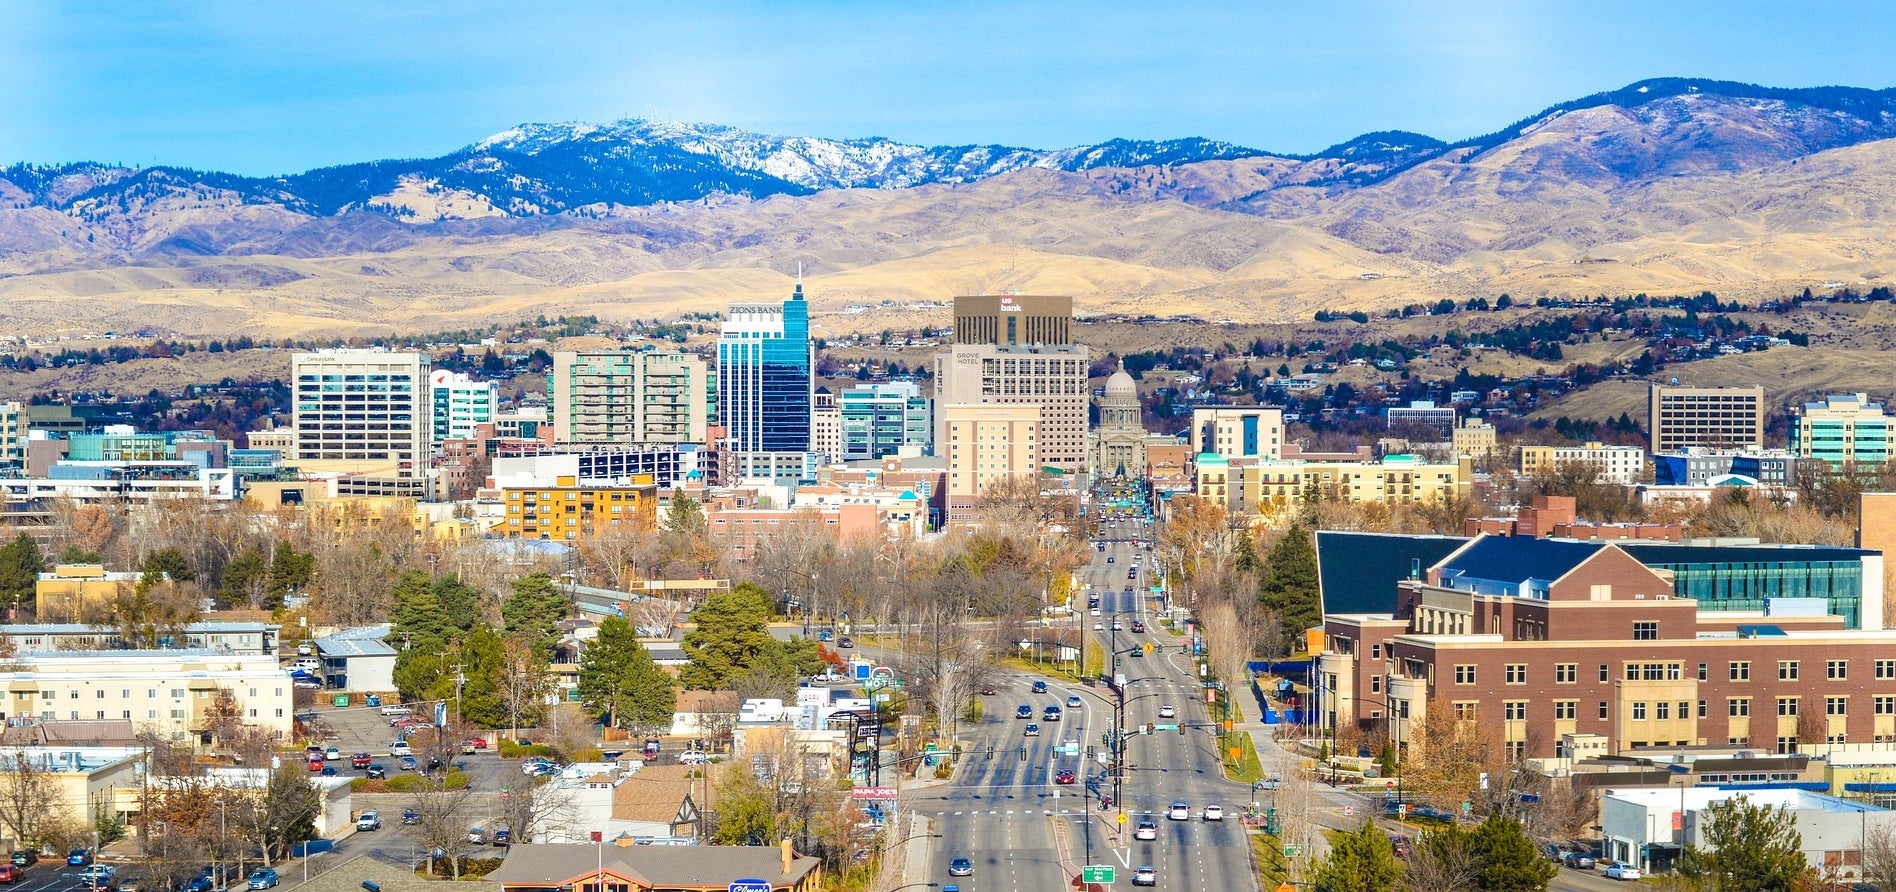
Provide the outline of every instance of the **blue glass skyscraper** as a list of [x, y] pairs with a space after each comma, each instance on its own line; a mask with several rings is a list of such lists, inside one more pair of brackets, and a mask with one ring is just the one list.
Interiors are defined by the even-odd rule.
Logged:
[[718, 401], [720, 421], [727, 429], [732, 451], [740, 453], [774, 453], [807, 452], [811, 445], [813, 386], [813, 353], [809, 333], [808, 310], [800, 281], [790, 299], [780, 305], [731, 305], [718, 342]]

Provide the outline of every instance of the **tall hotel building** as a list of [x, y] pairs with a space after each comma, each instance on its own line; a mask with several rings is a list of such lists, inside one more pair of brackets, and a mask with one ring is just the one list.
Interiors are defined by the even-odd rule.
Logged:
[[[1068, 473], [1082, 473], [1088, 469], [1088, 390], [1089, 350], [1083, 345], [1070, 343], [1071, 299], [1052, 297], [1030, 298], [1004, 295], [955, 298], [956, 342], [936, 357], [936, 405], [1038, 405], [1039, 461]], [[936, 447], [948, 442], [948, 416], [944, 407], [936, 420]]]
[[429, 354], [375, 350], [328, 350], [296, 354], [292, 356], [294, 455], [297, 461], [393, 463], [406, 472], [418, 472], [430, 455], [432, 409], [428, 401], [431, 360]]
[[614, 351], [556, 352], [547, 390], [557, 442], [567, 443], [707, 443], [709, 425], [715, 422], [715, 408], [709, 366], [703, 358], [691, 353]]
[[1649, 417], [1650, 452], [1669, 453], [1692, 447], [1726, 450], [1762, 448], [1764, 425], [1764, 394], [1762, 386], [1705, 388], [1655, 384], [1650, 387]]
[[780, 305], [734, 304], [730, 308], [719, 337], [717, 378], [719, 422], [728, 432], [728, 444], [738, 476], [812, 476], [813, 351], [809, 333], [808, 310], [800, 281], [790, 299]]

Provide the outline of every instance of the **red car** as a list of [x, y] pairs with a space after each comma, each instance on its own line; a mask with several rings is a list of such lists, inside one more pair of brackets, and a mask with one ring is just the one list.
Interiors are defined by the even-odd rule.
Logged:
[[478, 750], [485, 750], [488, 746], [487, 741], [483, 738], [476, 737], [467, 739], [464, 744]]
[[312, 756], [307, 761], [308, 770], [313, 773], [321, 772], [325, 766], [325, 760], [320, 756]]
[[363, 770], [368, 768], [372, 762], [372, 758], [371, 754], [364, 752], [359, 752], [351, 755], [351, 765], [354, 770]]
[[1055, 777], [1055, 783], [1061, 785], [1071, 785], [1076, 783], [1076, 777], [1075, 772], [1068, 770], [1060, 770]]

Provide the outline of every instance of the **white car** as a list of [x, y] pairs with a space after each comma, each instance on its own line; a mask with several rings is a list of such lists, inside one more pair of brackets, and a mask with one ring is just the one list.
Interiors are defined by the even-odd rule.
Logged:
[[1151, 841], [1157, 839], [1158, 831], [1156, 823], [1148, 819], [1139, 821], [1134, 833], [1134, 839], [1142, 841]]
[[1187, 803], [1180, 801], [1171, 803], [1167, 813], [1167, 819], [1175, 821], [1186, 821], [1191, 818], [1189, 806]]
[[357, 830], [363, 832], [379, 830], [381, 826], [378, 812], [374, 810], [365, 810], [358, 818], [356, 822]]
[[1132, 880], [1132, 886], [1156, 886], [1156, 874], [1154, 866], [1142, 865], [1137, 868]]
[[1093, 607], [1090, 611], [1090, 615], [1095, 616], [1102, 616], [1102, 609], [1098, 607]]
[[1224, 815], [1221, 806], [1217, 805], [1207, 805], [1202, 812], [1202, 816], [1203, 820], [1208, 822], [1215, 821], [1223, 821]]
[[392, 743], [389, 748], [389, 755], [393, 757], [413, 756], [413, 751], [409, 744], [405, 741], [398, 740]]
[[682, 752], [678, 756], [678, 760], [679, 764], [688, 765], [699, 765], [708, 764], [710, 760], [709, 754], [703, 751], [695, 750], [687, 750]]
[[1641, 878], [1641, 873], [1636, 866], [1628, 863], [1615, 861], [1606, 868], [1605, 874], [1609, 878], [1623, 880], [1637, 880]]
[[1111, 631], [1121, 631], [1123, 627], [1120, 621], [1115, 620], [1111, 624]]
[[1174, 706], [1170, 704], [1165, 704], [1160, 706], [1158, 714], [1160, 718], [1174, 718], [1176, 715], [1176, 710]]
[[411, 714], [411, 709], [407, 706], [398, 704], [382, 705], [379, 710], [380, 714], [386, 717], [405, 716]]
[[1093, 627], [1094, 631], [1104, 631], [1104, 624], [1100, 622], [1095, 622]]

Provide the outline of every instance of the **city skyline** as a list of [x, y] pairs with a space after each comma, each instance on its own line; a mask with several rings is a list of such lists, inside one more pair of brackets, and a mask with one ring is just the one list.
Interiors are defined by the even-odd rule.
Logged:
[[1680, 4], [1661, 9], [1622, 3], [1543, 9], [1491, 3], [1423, 13], [1392, 3], [1356, 3], [1355, 12], [1213, 4], [1160, 12], [1124, 5], [925, 4], [894, 9], [848, 2], [793, 9], [739, 2], [681, 10], [579, 5], [529, 12], [498, 4], [386, 8], [364, 5], [318, 20], [301, 12], [226, 4], [159, 4], [136, 17], [23, 4], [0, 40], [0, 76], [32, 87], [0, 97], [0, 161], [169, 164], [263, 176], [370, 159], [438, 155], [520, 123], [648, 118], [725, 124], [778, 134], [846, 138], [877, 136], [923, 145], [998, 144], [1053, 149], [1116, 138], [1209, 137], [1276, 153], [1314, 152], [1366, 132], [1399, 128], [1451, 140], [1487, 133], [1554, 103], [1658, 76], [1706, 77], [1781, 86], [1847, 85], [1880, 88], [1892, 83], [1870, 44], [1834, 41], [1835, 33], [1887, 31], [1896, 13], [1872, 3], [1835, 4], [1790, 15], [1769, 4]]

